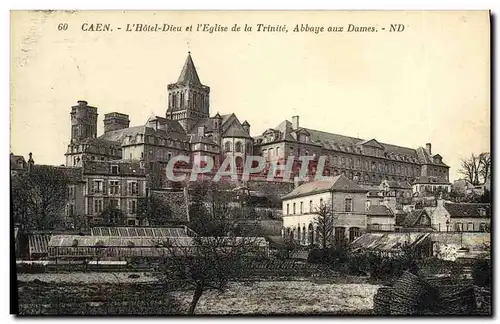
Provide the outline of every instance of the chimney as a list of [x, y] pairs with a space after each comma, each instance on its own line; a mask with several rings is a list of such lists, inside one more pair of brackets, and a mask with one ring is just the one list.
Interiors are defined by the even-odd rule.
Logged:
[[112, 112], [104, 115], [105, 117], [103, 122], [104, 124], [104, 133], [108, 133], [109, 132], [126, 128], [128, 128], [130, 123], [129, 116], [129, 115], [116, 112]]
[[432, 155], [431, 147], [431, 143], [426, 143], [426, 150], [429, 155]]
[[88, 105], [88, 102], [84, 100], [78, 100], [77, 102], [79, 106], [84, 107]]
[[299, 128], [299, 116], [297, 115], [298, 116], [293, 116], [292, 119], [292, 129], [296, 130], [297, 129]]
[[201, 137], [205, 136], [205, 126], [203, 125], [204, 126], [199, 126], [198, 129], [198, 136], [202, 136]]

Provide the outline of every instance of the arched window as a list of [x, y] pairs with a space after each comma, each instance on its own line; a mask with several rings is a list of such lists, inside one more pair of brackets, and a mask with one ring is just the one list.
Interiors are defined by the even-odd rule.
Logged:
[[274, 153], [274, 149], [270, 148], [268, 151], [268, 160], [271, 160]]
[[224, 145], [224, 148], [225, 152], [230, 152], [231, 150], [231, 144], [230, 142], [226, 142]]
[[246, 145], [246, 152], [247, 154], [251, 154], [252, 148], [252, 143], [250, 142], [249, 141]]
[[297, 233], [297, 241], [299, 241], [300, 243], [301, 239], [301, 230], [300, 226], [298, 226]]
[[241, 152], [242, 150], [242, 146], [241, 142], [237, 141], [235, 144], [235, 152]]
[[279, 147], [276, 147], [276, 151], [275, 154], [279, 159], [279, 154], [280, 150], [279, 152]]
[[302, 244], [307, 245], [307, 234], [305, 226], [305, 224], [302, 228]]

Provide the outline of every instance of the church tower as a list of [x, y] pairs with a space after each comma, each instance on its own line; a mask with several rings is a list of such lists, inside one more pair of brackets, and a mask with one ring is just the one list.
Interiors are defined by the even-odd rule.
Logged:
[[201, 83], [191, 56], [189, 52], [179, 78], [177, 82], [168, 85], [168, 106], [166, 114], [166, 119], [178, 120], [187, 132], [191, 131], [198, 120], [205, 118], [209, 118], [209, 98], [210, 88]]

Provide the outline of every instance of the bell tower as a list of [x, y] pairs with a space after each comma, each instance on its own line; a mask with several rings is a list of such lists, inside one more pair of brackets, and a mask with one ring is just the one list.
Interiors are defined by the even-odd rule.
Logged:
[[178, 120], [187, 132], [191, 131], [198, 120], [205, 118], [209, 118], [209, 100], [210, 88], [201, 83], [191, 56], [189, 51], [178, 81], [168, 85], [168, 105], [166, 115], [166, 119]]

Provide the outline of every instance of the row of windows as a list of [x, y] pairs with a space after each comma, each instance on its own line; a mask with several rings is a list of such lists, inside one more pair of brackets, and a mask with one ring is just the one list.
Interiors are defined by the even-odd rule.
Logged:
[[[295, 229], [288, 228], [284, 230], [282, 234], [284, 239], [288, 240], [292, 240], [297, 242], [303, 245], [316, 244], [322, 243], [321, 236], [322, 235], [319, 227], [314, 228], [312, 224], [309, 224], [307, 231], [305, 226], [300, 227], [300, 225]], [[335, 242], [339, 243], [345, 240], [346, 232], [346, 227], [336, 227], [334, 231], [334, 243]], [[357, 227], [349, 227], [348, 230], [348, 237], [350, 242], [357, 238], [361, 236], [361, 228]], [[333, 242], [326, 242], [330, 244]]]
[[459, 222], [455, 223], [455, 231], [460, 231], [458, 232], [466, 231], [473, 232], [471, 231], [489, 232], [490, 230], [490, 225], [483, 222], [479, 224], [475, 224], [472, 222], [464, 223]]
[[[102, 194], [107, 192], [111, 195], [116, 195], [120, 194], [120, 181], [114, 180], [109, 180], [109, 191], [106, 190], [106, 182], [102, 180], [92, 180], [89, 187], [89, 191], [91, 194], [98, 193]], [[127, 185], [125, 195], [140, 195], [142, 190], [139, 190], [139, 183], [135, 181], [127, 182]]]
[[[236, 141], [234, 144], [234, 152], [243, 152], [243, 145], [241, 141]], [[224, 143], [224, 151], [227, 152], [232, 152], [233, 150], [233, 146], [232, 142], [228, 141]], [[249, 153], [252, 151], [252, 142], [251, 144], [250, 142], [246, 144], [246, 152]]]
[[[190, 146], [187, 142], [182, 142], [177, 140], [171, 139], [166, 139], [162, 137], [157, 137], [150, 135], [146, 135], [146, 139], [145, 143], [150, 144], [156, 144], [158, 145], [172, 147], [186, 149]], [[136, 144], [143, 143], [144, 138], [144, 134], [137, 134], [136, 137]], [[128, 135], [125, 140], [124, 144], [130, 144], [132, 140], [132, 135]]]
[[[121, 148], [116, 147], [94, 146], [93, 145], [93, 150], [94, 152], [103, 154], [116, 156], [121, 155]], [[78, 145], [71, 145], [70, 148], [70, 152], [73, 153], [83, 152], [89, 148], [89, 144], [82, 144]]]
[[[104, 208], [104, 200], [101, 198], [94, 198], [88, 201], [88, 214], [95, 215], [99, 215], [103, 212]], [[137, 200], [133, 200], [127, 199], [127, 213], [133, 215], [137, 214]], [[109, 199], [109, 207], [120, 209], [120, 200], [116, 199]], [[72, 216], [74, 212], [74, 205], [68, 204], [67, 212], [68, 216]]]
[[[344, 203], [344, 212], [352, 212], [353, 210], [353, 200], [350, 198], [345, 198]], [[297, 213], [296, 207], [296, 203], [292, 203], [292, 214], [290, 214], [290, 203], [287, 203], [286, 208], [286, 215], [296, 215]], [[309, 200], [308, 213], [313, 213], [318, 210], [314, 208], [312, 200]], [[305, 213], [304, 208], [304, 202], [300, 202], [299, 216], [300, 215]], [[320, 198], [319, 206], [323, 206], [323, 198]]]
[[173, 108], [177, 108], [181, 109], [188, 108], [188, 103], [189, 101], [185, 98], [191, 98], [194, 107], [201, 107], [203, 110], [208, 104], [208, 96], [203, 93], [195, 91], [179, 90], [181, 91], [177, 91], [169, 93], [169, 107]]

